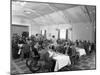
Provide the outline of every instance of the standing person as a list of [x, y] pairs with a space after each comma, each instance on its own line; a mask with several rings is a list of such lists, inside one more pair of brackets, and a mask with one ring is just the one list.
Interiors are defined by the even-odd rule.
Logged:
[[52, 37], [52, 42], [55, 44], [57, 44], [57, 41], [54, 35]]
[[76, 63], [76, 59], [78, 59], [77, 53], [76, 50], [75, 46], [76, 48], [75, 44], [73, 44], [69, 47], [68, 54], [69, 55], [73, 65], [74, 64]]
[[23, 46], [26, 42], [24, 41], [22, 37], [20, 37], [18, 42], [19, 52], [18, 50], [18, 55], [22, 56], [22, 52]]
[[55, 49], [57, 45], [57, 41], [54, 35], [53, 35], [51, 40], [52, 40], [53, 43], [50, 45], [54, 46], [54, 50]]
[[38, 52], [38, 46], [39, 46], [37, 42], [35, 45], [32, 45], [32, 50], [33, 54], [32, 52], [32, 57], [36, 57], [37, 62], [38, 61], [40, 57], [39, 53]]
[[76, 42], [76, 46], [79, 46], [79, 43], [77, 39]]
[[36, 34], [35, 38], [37, 42], [38, 40], [39, 42], [39, 34]]
[[26, 39], [26, 43], [24, 45], [23, 43], [23, 47], [21, 52], [21, 56], [22, 60], [24, 58], [29, 58], [30, 50], [30, 39]]
[[65, 50], [65, 54], [68, 55], [68, 50], [70, 46], [69, 47], [69, 43], [66, 43], [65, 47], [64, 45]]

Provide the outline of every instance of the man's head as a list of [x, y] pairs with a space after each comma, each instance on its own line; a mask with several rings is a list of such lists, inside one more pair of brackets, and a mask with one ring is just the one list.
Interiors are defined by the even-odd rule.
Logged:
[[54, 34], [52, 37], [55, 38]]
[[38, 36], [38, 34], [35, 35]]

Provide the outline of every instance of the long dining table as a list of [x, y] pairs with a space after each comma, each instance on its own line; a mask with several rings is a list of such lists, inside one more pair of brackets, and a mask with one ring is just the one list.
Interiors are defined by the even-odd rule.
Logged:
[[84, 55], [86, 55], [85, 49], [83, 48], [76, 47], [76, 51], [78, 52], [80, 57]]
[[62, 54], [57, 52], [51, 51], [48, 50], [49, 54], [50, 58], [51, 56], [55, 61], [56, 59], [56, 65], [55, 63], [54, 71], [57, 71], [64, 67], [64, 66], [71, 65], [70, 57], [67, 55]]

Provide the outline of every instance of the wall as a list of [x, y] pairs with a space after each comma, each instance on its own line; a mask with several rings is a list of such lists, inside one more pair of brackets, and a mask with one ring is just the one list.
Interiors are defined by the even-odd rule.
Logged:
[[27, 31], [25, 32], [29, 31], [29, 30], [28, 26], [18, 25], [13, 24], [11, 27], [11, 37], [13, 34], [17, 34], [16, 33], [21, 36], [24, 31]]
[[21, 17], [12, 16], [12, 24], [15, 25], [30, 26], [29, 27], [29, 35], [30, 37], [33, 33], [35, 36], [36, 33], [40, 33], [40, 26], [36, 23], [29, 19]]
[[48, 25], [42, 26], [44, 25], [40, 26], [40, 30], [46, 30], [47, 32], [47, 38], [49, 39], [53, 36], [51, 35], [55, 35], [56, 40], [58, 37], [58, 33], [57, 29], [66, 29], [64, 30], [71, 28], [71, 25], [67, 24], [61, 24], [57, 25]]
[[[40, 25], [31, 20], [27, 19], [29, 20], [26, 19], [14, 18], [12, 20], [12, 24], [23, 25], [29, 26], [29, 35], [32, 35], [30, 34], [35, 35], [36, 33], [40, 33], [42, 29], [43, 30], [47, 30], [47, 38], [51, 38], [52, 35], [55, 35], [56, 38], [58, 38], [58, 34], [57, 29], [67, 29], [71, 28], [71, 25], [66, 24], [52, 25]], [[72, 25], [72, 36], [71, 33], [69, 37], [74, 41], [77, 40], [88, 40], [93, 41], [94, 40], [93, 35], [93, 31], [92, 24], [88, 23], [75, 23], [73, 24]]]
[[21, 17], [13, 16], [12, 17], [12, 25], [19, 25], [24, 26], [28, 26], [29, 36], [31, 33], [31, 27], [30, 24], [31, 26], [30, 22], [31, 23], [29, 19]]
[[40, 25], [34, 22], [31, 22], [31, 35], [34, 35], [38, 33], [39, 35], [41, 33], [40, 29]]
[[21, 18], [16, 16], [12, 16], [12, 24], [20, 25], [29, 26], [30, 24], [30, 20], [29, 20], [25, 18]]
[[73, 41], [78, 40], [88, 40], [93, 41], [94, 40], [93, 37], [93, 29], [92, 24], [88, 23], [76, 23], [78, 24], [73, 24], [72, 27], [72, 37]]

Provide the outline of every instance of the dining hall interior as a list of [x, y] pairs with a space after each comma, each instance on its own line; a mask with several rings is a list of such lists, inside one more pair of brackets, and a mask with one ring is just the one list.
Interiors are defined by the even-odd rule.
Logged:
[[40, 2], [28, 1], [12, 0], [11, 3], [11, 74], [27, 74], [38, 73], [57, 72], [69, 71], [86, 70], [92, 70], [96, 69], [96, 6], [92, 5], [86, 5], [72, 4], [56, 3]]

